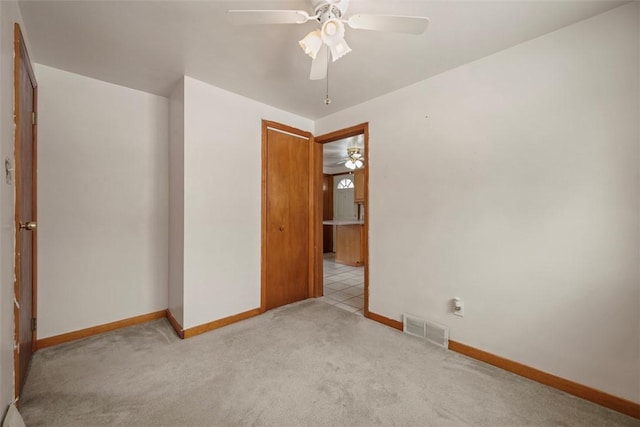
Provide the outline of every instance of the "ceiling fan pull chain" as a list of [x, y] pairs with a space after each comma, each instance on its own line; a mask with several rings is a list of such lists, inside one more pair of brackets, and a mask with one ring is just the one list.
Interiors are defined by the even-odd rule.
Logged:
[[[327, 69], [326, 74], [326, 95], [324, 103], [328, 106], [331, 102], [331, 100], [329, 97], [329, 62], [327, 59], [326, 65]], [[329, 49], [327, 46], [326, 49]]]

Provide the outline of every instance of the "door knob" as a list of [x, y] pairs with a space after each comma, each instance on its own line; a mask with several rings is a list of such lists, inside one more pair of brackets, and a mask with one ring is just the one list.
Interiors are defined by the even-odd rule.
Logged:
[[19, 226], [20, 230], [25, 230], [32, 231], [36, 229], [37, 227], [37, 223], [33, 221], [30, 221], [26, 223], [19, 223]]

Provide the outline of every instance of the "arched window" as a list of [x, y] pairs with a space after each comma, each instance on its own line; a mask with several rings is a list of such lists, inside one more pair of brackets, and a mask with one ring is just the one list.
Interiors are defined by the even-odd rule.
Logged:
[[337, 187], [338, 190], [345, 189], [353, 189], [354, 187], [353, 181], [349, 178], [346, 178], [342, 179], [338, 182]]

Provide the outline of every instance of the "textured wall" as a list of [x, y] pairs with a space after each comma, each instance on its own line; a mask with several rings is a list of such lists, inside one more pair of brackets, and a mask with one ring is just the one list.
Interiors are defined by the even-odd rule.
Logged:
[[[640, 336], [639, 207], [639, 79], [638, 2], [619, 8], [453, 70], [316, 122], [317, 135], [365, 121], [370, 122], [370, 310], [398, 321], [404, 311], [429, 318], [451, 327], [450, 338], [634, 401], [640, 402], [639, 343]], [[452, 315], [450, 301], [455, 295], [464, 299], [466, 315], [462, 318]]]
[[185, 80], [184, 199], [184, 280], [185, 328], [191, 327], [260, 307], [261, 217], [261, 119], [270, 120], [313, 132], [312, 121], [229, 92], [185, 76]]
[[39, 339], [165, 309], [168, 297], [168, 99], [44, 66], [38, 65], [35, 70], [39, 83], [39, 161], [38, 188], [39, 196], [38, 287]]

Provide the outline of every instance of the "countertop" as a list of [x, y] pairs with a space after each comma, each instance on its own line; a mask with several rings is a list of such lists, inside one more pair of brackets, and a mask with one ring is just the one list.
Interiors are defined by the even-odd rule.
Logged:
[[346, 225], [363, 225], [365, 221], [359, 220], [326, 220], [328, 221], [323, 221], [323, 225], [333, 225], [337, 226]]

